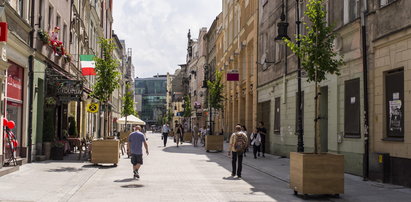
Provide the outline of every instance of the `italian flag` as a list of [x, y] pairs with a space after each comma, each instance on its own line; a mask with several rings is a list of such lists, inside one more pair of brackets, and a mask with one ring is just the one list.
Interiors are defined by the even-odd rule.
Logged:
[[96, 56], [94, 55], [80, 55], [81, 66], [82, 70], [82, 74], [83, 76], [92, 75], [96, 75], [95, 68], [95, 61], [92, 59]]

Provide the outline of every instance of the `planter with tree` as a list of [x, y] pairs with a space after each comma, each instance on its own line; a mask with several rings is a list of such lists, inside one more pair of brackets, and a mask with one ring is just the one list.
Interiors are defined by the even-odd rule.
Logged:
[[344, 193], [344, 156], [339, 154], [321, 153], [321, 146], [320, 121], [321, 117], [320, 110], [320, 83], [326, 79], [327, 75], [335, 74], [339, 75], [339, 66], [344, 64], [342, 56], [333, 50], [333, 41], [336, 36], [333, 31], [333, 27], [327, 25], [326, 16], [326, 10], [324, 6], [324, 0], [309, 0], [306, 9], [304, 13], [311, 22], [306, 25], [307, 35], [298, 35], [295, 42], [285, 39], [287, 45], [301, 61], [302, 68], [307, 72], [308, 82], [315, 82], [315, 112], [314, 129], [315, 133], [314, 140], [314, 153], [290, 152], [290, 187], [294, 190], [295, 194], [339, 194]]
[[223, 135], [214, 135], [213, 136], [212, 131], [214, 131], [213, 118], [212, 112], [215, 111], [221, 110], [223, 107], [223, 100], [224, 98], [222, 94], [223, 92], [223, 85], [221, 81], [222, 79], [222, 74], [220, 71], [216, 71], [215, 75], [215, 79], [211, 81], [207, 81], [209, 111], [210, 115], [210, 134], [206, 135], [205, 142], [205, 148], [207, 152], [211, 150], [219, 151], [223, 151], [224, 137]]
[[93, 87], [91, 95], [100, 101], [104, 107], [103, 118], [103, 136], [105, 140], [96, 140], [92, 141], [92, 152], [91, 161], [96, 164], [101, 163], [112, 163], [117, 166], [119, 155], [119, 141], [114, 139], [107, 139], [109, 128], [108, 130], [108, 125], [109, 109], [108, 102], [114, 90], [119, 87], [120, 75], [117, 69], [118, 65], [118, 61], [113, 57], [113, 53], [115, 48], [114, 42], [110, 39], [100, 38], [99, 42], [102, 52], [102, 58], [94, 57], [96, 74], [96, 81]]
[[183, 116], [185, 117], [184, 121], [187, 122], [189, 122], [187, 129], [186, 127], [183, 135], [183, 141], [186, 142], [191, 142], [192, 140], [192, 134], [190, 126], [190, 122], [192, 113], [191, 99], [189, 95], [186, 95], [184, 98], [184, 109]]

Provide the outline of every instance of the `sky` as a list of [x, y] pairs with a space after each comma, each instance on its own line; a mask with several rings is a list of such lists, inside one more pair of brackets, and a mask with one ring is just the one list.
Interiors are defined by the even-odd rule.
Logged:
[[190, 28], [192, 39], [197, 39], [199, 30], [203, 27], [210, 27], [213, 21], [221, 11], [222, 0], [115, 0], [113, 4], [114, 9], [113, 16], [113, 28], [115, 33], [121, 40], [125, 40], [126, 44], [126, 48], [132, 48], [132, 58], [135, 69], [135, 76], [141, 78], [151, 77], [157, 74], [165, 74], [168, 72], [173, 75], [176, 69], [179, 68], [178, 64], [185, 64], [187, 44], [187, 33]]

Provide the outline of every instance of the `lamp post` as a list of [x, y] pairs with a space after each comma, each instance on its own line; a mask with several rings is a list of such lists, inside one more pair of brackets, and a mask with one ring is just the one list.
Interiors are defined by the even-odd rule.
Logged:
[[[297, 76], [297, 91], [298, 95], [297, 100], [298, 105], [297, 114], [297, 131], [298, 139], [297, 148], [297, 152], [304, 152], [303, 130], [302, 121], [302, 102], [301, 97], [302, 99], [301, 82], [301, 60], [298, 56], [297, 59], [297, 69], [298, 67]], [[281, 19], [282, 21], [277, 24], [278, 30], [278, 36], [274, 39], [277, 40], [284, 40], [284, 38], [290, 39], [288, 38], [287, 32], [288, 24], [285, 20], [284, 7], [284, 0], [282, 4], [282, 8]], [[300, 0], [295, 0], [296, 4], [296, 22], [297, 34], [296, 38], [297, 42], [297, 47], [300, 48], [300, 23], [301, 25], [300, 16], [300, 7], [299, 9]]]

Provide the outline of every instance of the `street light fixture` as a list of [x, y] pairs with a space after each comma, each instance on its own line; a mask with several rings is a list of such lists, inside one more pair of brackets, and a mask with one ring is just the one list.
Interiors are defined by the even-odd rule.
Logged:
[[[297, 152], [304, 152], [303, 130], [302, 121], [302, 102], [301, 97], [302, 99], [301, 82], [301, 60], [298, 56], [297, 58], [298, 62], [297, 63], [298, 67], [297, 76], [297, 82], [298, 80], [297, 87], [298, 94], [297, 101], [298, 105], [297, 122], [297, 131], [298, 139], [297, 148]], [[279, 40], [290, 39], [287, 33], [288, 24], [285, 20], [284, 7], [284, 2], [283, 0], [281, 18], [282, 21], [277, 24], [278, 30], [278, 35], [275, 39], [275, 40]], [[301, 25], [300, 16], [300, 0], [296, 0], [296, 21], [297, 33], [296, 37], [297, 43], [297, 47], [300, 48], [300, 23]]]

